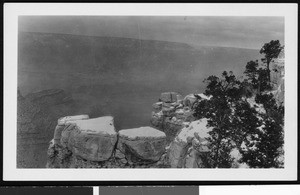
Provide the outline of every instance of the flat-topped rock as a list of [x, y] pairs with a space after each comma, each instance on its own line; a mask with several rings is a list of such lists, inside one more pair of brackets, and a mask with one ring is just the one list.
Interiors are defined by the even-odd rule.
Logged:
[[81, 157], [87, 160], [94, 161], [102, 161], [106, 160], [110, 158], [113, 152], [114, 147], [117, 141], [117, 133], [115, 129], [114, 124], [113, 117], [109, 116], [104, 116], [106, 117], [102, 117], [91, 119], [81, 120], [67, 121], [66, 126], [62, 133], [61, 142], [62, 146], [69, 148], [73, 153], [73, 154]]
[[149, 161], [158, 161], [162, 155], [165, 151], [166, 143], [166, 137], [165, 133], [154, 128], [150, 127], [139, 127], [141, 128], [127, 129], [119, 131], [119, 135], [118, 148], [126, 157], [130, 162]]
[[65, 122], [79, 120], [89, 119], [89, 116], [87, 115], [77, 115], [73, 116], [66, 116], [58, 119], [58, 125], [64, 125], [67, 123]]
[[127, 129], [119, 131], [119, 136], [133, 140], [140, 139], [152, 139], [164, 138], [166, 137], [165, 133], [154, 128], [147, 126], [145, 127], [141, 127], [137, 128]]
[[66, 121], [66, 124], [71, 124], [69, 123], [75, 124], [79, 128], [82, 133], [95, 134], [104, 134], [115, 135], [116, 133], [116, 131], [114, 125], [114, 121], [112, 116], [105, 116], [103, 117], [96, 118], [85, 120], [72, 120]]

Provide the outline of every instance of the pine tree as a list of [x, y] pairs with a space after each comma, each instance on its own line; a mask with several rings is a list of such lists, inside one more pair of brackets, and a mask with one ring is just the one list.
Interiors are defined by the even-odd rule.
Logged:
[[262, 104], [265, 110], [265, 113], [257, 113], [260, 119], [260, 128], [257, 128], [256, 135], [249, 137], [245, 140], [246, 150], [241, 150], [242, 156], [241, 162], [246, 162], [250, 167], [257, 168], [263, 168], [280, 167], [281, 163], [277, 160], [281, 152], [282, 147], [284, 142], [283, 128], [284, 124], [284, 107], [281, 105], [278, 106], [272, 94], [261, 94], [256, 96], [255, 100], [257, 104]]
[[211, 152], [208, 156], [208, 161], [211, 167], [228, 168], [232, 166], [233, 158], [229, 155], [233, 148], [238, 148], [242, 156], [239, 163], [246, 163], [251, 167], [261, 167], [265, 168], [274, 167], [281, 167], [280, 162], [277, 160], [282, 150], [283, 140], [283, 123], [284, 109], [282, 105], [278, 106], [272, 94], [257, 94], [255, 100], [254, 104], [262, 104], [265, 112], [258, 112], [253, 104], [250, 104], [243, 93], [243, 85], [234, 75], [223, 72], [222, 77], [211, 76], [206, 79], [207, 85], [205, 95], [212, 96], [209, 100], [203, 99], [198, 95], [198, 100], [194, 106], [194, 115], [197, 119], [208, 118], [208, 126], [213, 127], [208, 140], [210, 144]]
[[[283, 136], [284, 118], [284, 109], [283, 105], [277, 105], [274, 96], [268, 92], [271, 89], [270, 84], [270, 64], [279, 54], [283, 48], [280, 44], [278, 40], [273, 41], [266, 43], [259, 52], [266, 55], [262, 60], [265, 66], [260, 66], [258, 60], [248, 62], [244, 73], [247, 78], [242, 82], [236, 79], [232, 72], [223, 72], [221, 77], [213, 76], [209, 76], [205, 81], [207, 85], [204, 95], [211, 96], [210, 100], [203, 99], [199, 96], [195, 96], [199, 98], [193, 106], [195, 119], [208, 118], [208, 126], [213, 127], [209, 138], [211, 152], [208, 156], [207, 161], [210, 167], [228, 168], [232, 166], [233, 158], [229, 155], [233, 148], [238, 148], [242, 156], [239, 163], [247, 163], [250, 167], [259, 168], [282, 167], [282, 163], [278, 159], [283, 152], [284, 134]], [[255, 109], [255, 105], [262, 104], [264, 111]], [[248, 100], [251, 96], [255, 96], [255, 101], [250, 104]], [[249, 88], [256, 90], [258, 93], [249, 92]]]
[[232, 127], [232, 104], [236, 101], [241, 98], [241, 82], [236, 79], [232, 72], [228, 73], [224, 71], [221, 78], [214, 76], [208, 77], [205, 81], [207, 84], [207, 88], [204, 95], [212, 96], [212, 98], [208, 100], [203, 100], [198, 96], [199, 99], [194, 108], [194, 116], [199, 119], [202, 118], [208, 118], [208, 126], [213, 127], [213, 131], [209, 132], [210, 136], [207, 140], [210, 142], [211, 152], [209, 156], [209, 161], [212, 167], [227, 168], [231, 167], [231, 164], [233, 160], [230, 153], [234, 146], [232, 138], [231, 125]]
[[264, 58], [261, 59], [263, 63], [267, 64], [266, 65], [267, 73], [267, 78], [269, 84], [271, 80], [270, 75], [271, 70], [270, 69], [270, 64], [274, 59], [278, 58], [278, 57], [280, 53], [284, 47], [280, 44], [279, 40], [272, 40], [268, 43], [265, 43], [261, 49], [260, 52], [262, 54], [264, 54]]

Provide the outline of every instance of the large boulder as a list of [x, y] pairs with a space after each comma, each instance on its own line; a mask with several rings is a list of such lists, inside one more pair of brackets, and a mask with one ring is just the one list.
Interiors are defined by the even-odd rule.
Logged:
[[166, 143], [166, 137], [165, 133], [154, 128], [150, 127], [141, 127], [139, 128], [127, 129], [119, 131], [119, 139], [117, 148], [123, 153], [130, 162], [149, 161], [149, 162], [158, 161], [162, 155], [165, 151]]
[[102, 117], [91, 119], [82, 120], [66, 121], [66, 126], [61, 135], [61, 143], [63, 147], [66, 147], [72, 151], [74, 155], [90, 161], [103, 161], [108, 160], [111, 156], [113, 152], [115, 145], [117, 141], [117, 133], [115, 129], [114, 124], [113, 117], [109, 116], [104, 116], [106, 117]]
[[76, 115], [74, 116], [69, 116], [63, 117], [58, 119], [58, 123], [55, 129], [54, 133], [53, 144], [57, 144], [60, 145], [60, 141], [62, 132], [65, 128], [67, 122], [70, 121], [82, 120], [89, 119], [89, 116], [87, 115]]
[[171, 143], [168, 149], [167, 154], [169, 162], [172, 168], [194, 168], [205, 167], [202, 158], [204, 154], [210, 151], [208, 147], [208, 141], [205, 139], [209, 136], [208, 132], [212, 130], [212, 128], [206, 126], [207, 124], [207, 119], [202, 119], [188, 123], [184, 122], [184, 126], [175, 138]]

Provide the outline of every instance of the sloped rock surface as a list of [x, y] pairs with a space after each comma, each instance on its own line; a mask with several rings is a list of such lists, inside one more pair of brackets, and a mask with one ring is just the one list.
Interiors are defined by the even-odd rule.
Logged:
[[119, 131], [119, 139], [117, 148], [123, 153], [130, 162], [148, 161], [150, 162], [159, 160], [165, 151], [166, 143], [166, 137], [165, 133], [153, 128], [149, 127], [139, 127], [141, 128], [128, 129]]

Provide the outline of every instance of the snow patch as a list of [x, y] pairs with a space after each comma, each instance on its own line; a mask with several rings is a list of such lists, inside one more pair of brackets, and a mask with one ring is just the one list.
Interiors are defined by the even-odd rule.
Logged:
[[201, 138], [205, 138], [209, 137], [209, 132], [214, 128], [210, 127], [207, 127], [207, 119], [205, 118], [198, 120], [192, 122], [188, 125], [185, 126], [178, 135], [177, 138], [178, 141], [183, 142], [187, 142], [189, 137], [194, 137], [194, 135], [195, 133], [199, 135]]
[[266, 112], [266, 111], [263, 106], [262, 104], [259, 104], [255, 102], [255, 98], [254, 96], [250, 98], [248, 98], [246, 99], [248, 103], [249, 103], [252, 108], [255, 108], [256, 111], [261, 114], [265, 114]]
[[126, 129], [119, 131], [119, 135], [121, 136], [125, 136], [129, 138], [134, 139], [138, 137], [144, 137], [148, 138], [153, 137], [153, 138], [166, 137], [166, 134], [163, 132], [151, 127], [147, 126], [146, 127], [142, 127], [130, 129]]
[[82, 131], [80, 132], [95, 134], [106, 134], [115, 135], [116, 133], [114, 125], [114, 121], [112, 116], [105, 116], [103, 117], [96, 118], [83, 120], [69, 121], [65, 122], [67, 123], [71, 123], [76, 124], [76, 126]]
[[73, 121], [80, 120], [89, 119], [89, 116], [87, 115], [76, 115], [74, 116], [66, 116], [58, 119], [58, 125], [64, 125], [67, 124], [65, 123], [69, 121]]
[[207, 96], [202, 93], [200, 94], [196, 94], [199, 96], [204, 99], [209, 100], [213, 97], [211, 96]]

